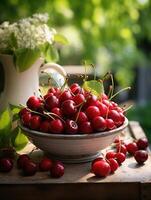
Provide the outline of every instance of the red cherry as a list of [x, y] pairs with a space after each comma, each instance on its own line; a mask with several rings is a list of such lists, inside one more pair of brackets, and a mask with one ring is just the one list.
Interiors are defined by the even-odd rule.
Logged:
[[19, 115], [21, 118], [24, 114], [29, 113], [30, 113], [28, 109], [27, 111], [27, 108], [24, 108], [20, 110]]
[[86, 114], [89, 119], [91, 120], [100, 115], [100, 111], [98, 107], [94, 106], [89, 106], [86, 110]]
[[27, 154], [23, 154], [19, 156], [17, 160], [17, 164], [18, 168], [23, 168], [23, 167], [25, 163], [26, 162], [30, 160], [30, 158]]
[[137, 144], [134, 142], [127, 144], [126, 146], [128, 153], [129, 153], [133, 155], [135, 154], [135, 153], [138, 149]]
[[48, 91], [48, 93], [52, 93], [54, 95], [58, 97], [59, 96], [61, 92], [60, 88], [50, 88]]
[[115, 125], [121, 125], [121, 120], [120, 122], [121, 119], [119, 113], [115, 110], [110, 110], [108, 114], [108, 118], [110, 118], [114, 121]]
[[59, 116], [60, 117], [62, 117], [62, 112], [60, 108], [56, 107], [52, 109], [51, 112]]
[[97, 131], [104, 131], [107, 127], [106, 121], [103, 117], [99, 116], [95, 117], [92, 121], [93, 128]]
[[40, 131], [43, 132], [48, 133], [50, 129], [50, 121], [46, 120], [44, 122], [43, 120], [40, 124]]
[[76, 134], [78, 131], [78, 126], [76, 122], [72, 120], [69, 120], [69, 118], [66, 122], [65, 128], [65, 132], [69, 134]]
[[28, 99], [27, 103], [27, 107], [31, 109], [32, 110], [36, 110], [41, 107], [42, 103], [42, 102], [39, 98], [35, 96], [32, 96]]
[[123, 144], [118, 143], [116, 146], [117, 153], [118, 152], [120, 152], [126, 155], [127, 151], [127, 149], [125, 145]]
[[108, 96], [104, 93], [101, 94], [101, 99], [104, 100], [108, 100]]
[[93, 130], [90, 122], [88, 121], [84, 122], [79, 125], [79, 132], [83, 134], [88, 134], [93, 132]]
[[111, 130], [116, 128], [114, 121], [111, 119], [106, 119], [106, 125], [108, 130]]
[[47, 93], [47, 94], [43, 96], [43, 97], [45, 101], [48, 97], [53, 96], [55, 95], [52, 93]]
[[148, 159], [148, 155], [147, 151], [143, 150], [139, 150], [135, 152], [134, 157], [138, 164], [142, 164]]
[[67, 100], [63, 102], [61, 106], [61, 109], [64, 115], [69, 116], [70, 116], [76, 113], [77, 112], [77, 108], [75, 106], [75, 102], [71, 100]]
[[111, 173], [113, 173], [118, 169], [119, 165], [117, 161], [113, 158], [109, 158], [108, 161], [111, 168]]
[[[89, 99], [88, 97], [84, 107], [86, 108], [90, 106], [96, 106], [97, 98], [97, 96], [93, 95], [89, 95]], [[89, 94], [89, 93], [88, 92], [88, 94]]]
[[3, 172], [8, 172], [12, 170], [13, 166], [13, 161], [9, 158], [1, 158], [0, 161], [0, 171]]
[[29, 124], [32, 116], [31, 113], [25, 113], [21, 118], [21, 120], [24, 126], [29, 127]]
[[[81, 123], [86, 122], [88, 121], [88, 119], [86, 115], [84, 112], [80, 112], [76, 114], [75, 119], [77, 119], [77, 122], [78, 124], [81, 124]], [[78, 118], [77, 117], [78, 117]]]
[[25, 162], [25, 163], [23, 167], [23, 172], [25, 176], [33, 176], [37, 171], [37, 166], [34, 162], [30, 161], [29, 161]]
[[91, 166], [92, 167], [94, 163], [103, 159], [103, 156], [101, 157], [102, 156], [98, 157], [92, 161]]
[[59, 107], [59, 100], [56, 96], [52, 95], [54, 96], [49, 96], [45, 101], [45, 106], [48, 111], [52, 111], [50, 110], [56, 107]]
[[148, 142], [147, 138], [140, 138], [137, 142], [138, 149], [141, 150], [145, 150], [148, 146]]
[[35, 115], [31, 117], [30, 121], [30, 125], [29, 125], [31, 129], [35, 130], [39, 130], [41, 122], [41, 117], [37, 115]]
[[71, 90], [77, 87], [80, 87], [78, 83], [73, 83], [70, 87]]
[[50, 171], [50, 173], [51, 177], [55, 178], [59, 178], [64, 175], [64, 165], [61, 163], [54, 163], [51, 168]]
[[112, 151], [110, 151], [106, 153], [106, 159], [115, 158], [116, 153]]
[[64, 129], [64, 126], [61, 120], [59, 119], [54, 119], [56, 120], [52, 120], [50, 123], [50, 132], [53, 133], [62, 133]]
[[74, 101], [76, 105], [78, 105], [85, 102], [85, 98], [83, 94], [77, 94], [77, 95], [73, 97], [73, 101]]
[[100, 110], [100, 114], [103, 118], [104, 117], [107, 115], [108, 110], [107, 106], [99, 101], [98, 102], [97, 100], [96, 105], [99, 109]]
[[124, 162], [126, 158], [126, 157], [124, 153], [119, 152], [117, 153], [116, 153], [115, 157], [118, 163], [120, 164]]
[[77, 94], [83, 93], [83, 91], [81, 87], [79, 85], [78, 87], [74, 87], [71, 91], [74, 95], [79, 95]]
[[52, 165], [52, 160], [48, 159], [49, 158], [44, 158], [40, 161], [39, 166], [40, 171], [49, 171], [51, 169]]
[[92, 166], [92, 170], [91, 171], [98, 177], [105, 177], [109, 175], [111, 171], [111, 167], [110, 167], [109, 163], [108, 163], [102, 159], [102, 160], [94, 162], [94, 164]]
[[59, 100], [61, 103], [67, 100], [71, 100], [72, 99], [72, 95], [70, 91], [68, 90], [66, 90], [60, 95]]

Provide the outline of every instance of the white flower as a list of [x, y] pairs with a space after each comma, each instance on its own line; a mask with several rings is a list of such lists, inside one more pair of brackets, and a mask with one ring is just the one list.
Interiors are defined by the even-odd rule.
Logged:
[[[15, 48], [28, 48], [32, 49], [37, 48], [46, 43], [48, 43], [52, 44], [54, 39], [54, 34], [55, 36], [56, 32], [54, 29], [48, 28], [50, 27], [46, 24], [48, 20], [48, 14], [34, 14], [33, 16], [28, 18], [22, 19], [15, 23], [11, 24], [8, 22], [4, 22], [4, 23], [0, 25], [0, 53], [2, 53], [6, 51], [7, 50], [11, 50]], [[13, 34], [16, 41], [16, 46], [12, 46], [12, 36]]]

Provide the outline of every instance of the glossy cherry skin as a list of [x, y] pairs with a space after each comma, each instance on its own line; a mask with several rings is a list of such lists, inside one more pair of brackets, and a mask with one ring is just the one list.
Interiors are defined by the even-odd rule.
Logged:
[[50, 176], [54, 178], [59, 178], [63, 176], [64, 174], [64, 165], [61, 163], [54, 163], [51, 168], [50, 171]]
[[42, 103], [42, 102], [39, 98], [35, 96], [31, 96], [28, 100], [27, 103], [27, 107], [31, 109], [31, 110], [35, 110], [35, 111], [39, 108], [41, 107]]
[[110, 151], [106, 153], [106, 159], [115, 158], [116, 154], [114, 151]]
[[20, 110], [19, 115], [21, 118], [24, 114], [29, 113], [30, 113], [28, 109], [26, 108], [24, 108]]
[[121, 119], [119, 113], [115, 110], [110, 110], [108, 116], [110, 118], [114, 121], [115, 125], [117, 125], [117, 126], [121, 124]]
[[126, 145], [126, 146], [128, 153], [131, 153], [129, 154], [134, 155], [137, 150], [138, 150], [137, 144], [134, 142], [132, 142]]
[[30, 122], [32, 115], [31, 113], [26, 113], [22, 115], [21, 120], [24, 126], [29, 127], [30, 123]]
[[23, 168], [23, 167], [25, 163], [26, 162], [30, 160], [30, 158], [27, 154], [23, 154], [19, 156], [17, 160], [17, 164], [18, 168]]
[[3, 172], [8, 172], [12, 170], [13, 166], [13, 161], [9, 158], [1, 158], [0, 161], [0, 171]]
[[30, 161], [29, 161], [25, 162], [25, 163], [23, 167], [23, 174], [26, 176], [33, 176], [37, 171], [37, 166], [34, 162]]
[[84, 122], [79, 125], [79, 132], [83, 134], [88, 134], [93, 132], [93, 129], [91, 123], [88, 121]]
[[68, 119], [69, 120], [66, 120], [65, 128], [65, 132], [68, 134], [76, 134], [78, 131], [78, 126], [76, 122], [72, 120]]
[[39, 128], [41, 132], [43, 132], [48, 133], [50, 130], [50, 121], [46, 120], [44, 122], [43, 120], [40, 124], [40, 128]]
[[140, 138], [139, 140], [138, 138], [137, 145], [139, 150], [145, 150], [148, 146], [149, 144], [147, 138]]
[[111, 168], [111, 173], [113, 173], [118, 169], [119, 165], [117, 161], [113, 158], [109, 158], [108, 161], [109, 164]]
[[108, 110], [107, 106], [101, 102], [99, 100], [98, 102], [97, 100], [96, 105], [99, 109], [100, 110], [100, 114], [102, 117], [106, 117]]
[[106, 119], [106, 125], [108, 130], [111, 130], [116, 128], [116, 126], [113, 120], [111, 119]]
[[121, 164], [125, 161], [126, 157], [125, 154], [124, 154], [120, 152], [116, 153], [116, 154], [115, 158], [119, 164]]
[[75, 117], [75, 121], [77, 118], [77, 123], [80, 124], [84, 122], [87, 122], [88, 120], [88, 119], [87, 115], [83, 112], [78, 112]]
[[60, 108], [59, 107], [55, 107], [50, 111], [53, 113], [59, 116], [60, 117], [62, 117], [62, 112]]
[[64, 128], [64, 126], [61, 120], [59, 119], [54, 119], [56, 120], [52, 120], [50, 123], [50, 132], [53, 133], [57, 133], [58, 134], [63, 132]]
[[125, 145], [120, 143], [116, 144], [116, 151], [119, 152], [120, 152], [126, 155], [127, 151], [127, 149]]
[[98, 116], [100, 116], [100, 111], [98, 107], [94, 106], [89, 106], [86, 110], [86, 114], [89, 120], [91, 120]]
[[37, 115], [35, 115], [31, 117], [30, 121], [30, 125], [29, 125], [31, 129], [35, 130], [39, 130], [41, 122], [41, 117]]
[[74, 115], [77, 111], [77, 109], [75, 105], [75, 102], [71, 100], [67, 100], [63, 102], [61, 106], [62, 113], [67, 116], [69, 116]]
[[148, 155], [147, 151], [143, 150], [139, 150], [135, 152], [134, 157], [138, 164], [142, 164], [148, 159]]
[[53, 108], [58, 107], [59, 107], [59, 100], [56, 96], [52, 95], [54, 96], [49, 96], [45, 101], [45, 106], [48, 111], [51, 111]]
[[71, 100], [73, 98], [71, 92], [69, 90], [65, 90], [64, 93], [63, 91], [59, 98], [60, 103], [61, 103], [67, 100]]
[[106, 121], [103, 117], [99, 116], [95, 117], [92, 121], [92, 123], [94, 130], [98, 131], [102, 131], [106, 130], [107, 126]]
[[79, 105], [85, 102], [85, 98], [83, 94], [78, 94], [73, 97], [73, 101], [74, 101], [76, 105]]
[[47, 158], [44, 158], [40, 161], [39, 166], [40, 171], [49, 171], [51, 168], [53, 164], [52, 160], [51, 160]]
[[94, 162], [93, 166], [92, 164], [92, 168], [91, 171], [96, 175], [94, 176], [101, 177], [105, 177], [109, 175], [111, 171], [111, 167], [110, 167], [109, 163], [102, 159], [103, 160], [101, 160]]

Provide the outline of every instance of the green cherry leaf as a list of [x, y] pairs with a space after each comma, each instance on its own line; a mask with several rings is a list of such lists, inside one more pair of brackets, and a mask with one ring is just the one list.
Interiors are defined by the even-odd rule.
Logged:
[[102, 93], [104, 93], [104, 87], [102, 82], [100, 81], [95, 80], [91, 80], [89, 81], [85, 81], [83, 85], [83, 88], [87, 91], [88, 91], [97, 96], [101, 96]]
[[39, 49], [18, 49], [13, 53], [15, 53], [15, 57], [14, 58], [15, 62], [15, 66], [17, 70], [17, 71], [22, 72], [26, 70], [32, 66], [39, 57], [40, 57], [41, 53]]
[[63, 45], [68, 45], [69, 43], [69, 42], [66, 37], [60, 34], [55, 34], [54, 37], [54, 41]]
[[12, 145], [15, 149], [16, 151], [20, 151], [21, 150], [27, 145], [28, 141], [28, 139], [24, 134], [19, 127], [17, 127], [13, 130], [12, 134], [12, 138], [11, 139]]

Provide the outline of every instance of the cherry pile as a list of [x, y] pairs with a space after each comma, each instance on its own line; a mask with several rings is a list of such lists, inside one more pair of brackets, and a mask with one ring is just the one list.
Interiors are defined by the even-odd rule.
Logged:
[[[35, 175], [37, 171], [48, 171], [50, 172], [50, 176], [54, 178], [60, 178], [64, 173], [64, 166], [62, 162], [60, 161], [52, 161], [52, 160], [47, 158], [43, 158], [39, 163], [34, 162], [27, 154], [23, 154], [19, 156], [17, 160], [17, 167], [22, 170], [22, 174], [25, 176], [31, 176]], [[10, 158], [1, 158], [0, 161], [0, 171], [3, 172], [10, 172], [13, 168], [13, 164], [14, 166], [13, 160]]]
[[118, 140], [118, 139], [114, 141], [116, 147], [116, 151], [108, 151], [105, 156], [99, 157], [94, 160], [93, 161], [91, 165], [91, 173], [93, 173], [98, 177], [105, 177], [112, 173], [114, 173], [119, 167], [126, 159], [126, 157], [127, 153], [128, 153], [133, 156], [138, 164], [143, 164], [148, 158], [148, 154], [146, 150], [146, 149], [148, 146], [148, 140], [145, 138], [141, 138], [136, 141], [131, 142], [127, 144], [123, 144], [125, 143], [121, 140]]
[[64, 134], [86, 134], [114, 129], [122, 125], [125, 121], [124, 110], [121, 108], [114, 102], [109, 99], [106, 94], [103, 94], [98, 97], [80, 87], [77, 83], [73, 83], [70, 87], [62, 89], [58, 88], [50, 88], [46, 95], [39, 97], [33, 96], [29, 97], [27, 102], [27, 106], [21, 110], [19, 114], [22, 124], [30, 129], [47, 133]]

